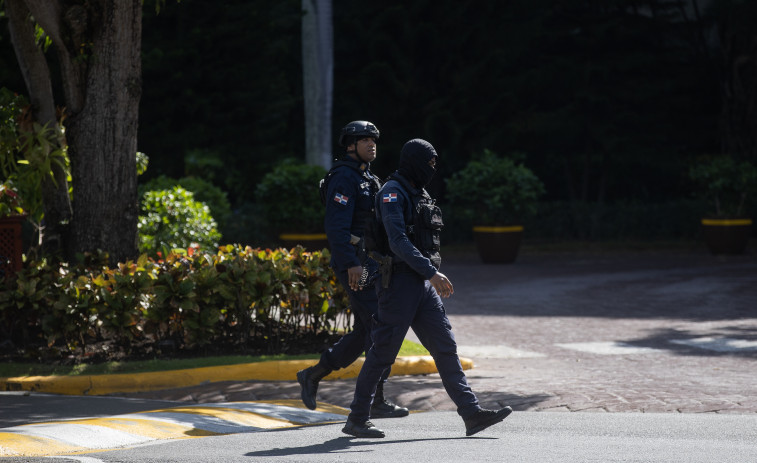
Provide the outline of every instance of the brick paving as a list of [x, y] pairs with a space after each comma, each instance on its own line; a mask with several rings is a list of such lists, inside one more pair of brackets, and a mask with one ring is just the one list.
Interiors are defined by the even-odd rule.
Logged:
[[[445, 261], [442, 269], [455, 285], [455, 295], [444, 302], [462, 353], [473, 352], [475, 368], [467, 372], [469, 381], [484, 407], [511, 405], [515, 410], [605, 412], [724, 413], [757, 413], [757, 395], [754, 372], [757, 368], [757, 255], [751, 253], [741, 256], [710, 256], [702, 248], [670, 251], [627, 251], [542, 254], [525, 251], [514, 265], [481, 265], [473, 255], [460, 252]], [[211, 402], [298, 398], [300, 391], [297, 381], [273, 382], [218, 383], [128, 396], [195, 402]], [[392, 377], [386, 387], [387, 396], [414, 410], [455, 410], [436, 375]], [[355, 379], [321, 382], [319, 401], [347, 407], [351, 400]]]

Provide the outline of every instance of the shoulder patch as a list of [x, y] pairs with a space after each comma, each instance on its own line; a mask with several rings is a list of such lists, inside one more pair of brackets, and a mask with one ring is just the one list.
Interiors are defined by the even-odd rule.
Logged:
[[382, 197], [382, 202], [385, 203], [390, 203], [397, 202], [397, 193], [384, 193]]
[[349, 200], [350, 199], [346, 196], [339, 193], [336, 193], [334, 197], [334, 201], [342, 205], [347, 205]]

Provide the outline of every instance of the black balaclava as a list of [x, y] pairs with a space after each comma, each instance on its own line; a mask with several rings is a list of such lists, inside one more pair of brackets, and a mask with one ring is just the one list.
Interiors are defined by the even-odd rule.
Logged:
[[431, 159], [438, 156], [433, 146], [428, 142], [422, 139], [412, 139], [406, 143], [401, 150], [400, 162], [398, 171], [401, 175], [414, 183], [416, 187], [421, 188], [425, 187], [431, 180], [435, 172], [435, 168], [431, 167], [428, 163]]

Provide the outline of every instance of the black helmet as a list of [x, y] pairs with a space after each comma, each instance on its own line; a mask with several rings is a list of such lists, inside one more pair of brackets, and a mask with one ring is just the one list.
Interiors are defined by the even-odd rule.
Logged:
[[343, 148], [355, 142], [357, 139], [365, 137], [372, 137], [378, 140], [379, 136], [379, 131], [373, 123], [366, 121], [352, 121], [342, 128], [339, 139], [339, 143]]

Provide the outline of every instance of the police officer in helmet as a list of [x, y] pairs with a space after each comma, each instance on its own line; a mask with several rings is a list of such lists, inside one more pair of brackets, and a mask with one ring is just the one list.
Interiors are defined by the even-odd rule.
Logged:
[[464, 422], [467, 436], [475, 434], [505, 419], [512, 411], [509, 406], [497, 411], [483, 409], [469, 386], [458, 356], [456, 342], [441, 299], [453, 295], [453, 285], [447, 277], [440, 272], [439, 233], [443, 225], [440, 211], [425, 189], [435, 173], [438, 156], [431, 143], [421, 139], [412, 139], [402, 147], [399, 169], [393, 173], [376, 196], [376, 214], [386, 233], [388, 249], [382, 250], [391, 256], [391, 275], [387, 282], [375, 284], [378, 294], [378, 312], [372, 334], [374, 343], [366, 354], [365, 362], [359, 374], [349, 416], [342, 432], [361, 438], [381, 438], [386, 434], [370, 422], [371, 402], [383, 372], [393, 364], [408, 330], [412, 328], [423, 345], [432, 355], [444, 386]]
[[[353, 330], [324, 352], [316, 365], [298, 372], [296, 377], [302, 388], [301, 396], [304, 403], [310, 409], [316, 409], [316, 397], [319, 381], [332, 371], [349, 366], [372, 344], [370, 334], [371, 320], [377, 311], [377, 295], [372, 285], [368, 285], [363, 275], [365, 266], [367, 274], [378, 265], [360, 251], [357, 239], [363, 236], [366, 220], [374, 214], [374, 197], [380, 186], [380, 180], [370, 172], [370, 164], [376, 157], [379, 131], [374, 124], [366, 121], [352, 121], [341, 130], [339, 144], [346, 149], [344, 156], [336, 162], [325, 179], [322, 188], [326, 205], [325, 228], [332, 255], [331, 264], [337, 277], [347, 292], [354, 317]], [[375, 417], [403, 417], [409, 414], [408, 409], [398, 406], [384, 398], [383, 385], [390, 372], [389, 368], [379, 377], [376, 397], [371, 408], [371, 414]]]

